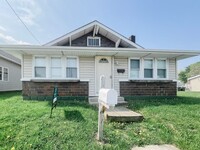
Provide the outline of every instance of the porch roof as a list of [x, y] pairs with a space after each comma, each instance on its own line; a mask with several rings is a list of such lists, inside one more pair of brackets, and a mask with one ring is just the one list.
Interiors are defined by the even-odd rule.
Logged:
[[0, 45], [0, 49], [19, 56], [24, 54], [31, 55], [58, 55], [79, 56], [111, 56], [132, 57], [157, 58], [175, 58], [178, 60], [200, 55], [200, 50], [196, 51], [192, 50], [174, 50], [154, 49], [124, 48], [117, 48], [97, 47], [77, 47], [57, 46], [46, 46], [26, 45]]

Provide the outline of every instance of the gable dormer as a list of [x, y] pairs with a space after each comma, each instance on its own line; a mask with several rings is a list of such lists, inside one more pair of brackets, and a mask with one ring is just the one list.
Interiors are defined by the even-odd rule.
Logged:
[[115, 48], [119, 47], [124, 48], [122, 47], [129, 48], [143, 48], [141, 47], [132, 41], [102, 24], [97, 21], [94, 21], [90, 23], [67, 34], [52, 41], [44, 45], [47, 46], [67, 46], [86, 47], [117, 47]]

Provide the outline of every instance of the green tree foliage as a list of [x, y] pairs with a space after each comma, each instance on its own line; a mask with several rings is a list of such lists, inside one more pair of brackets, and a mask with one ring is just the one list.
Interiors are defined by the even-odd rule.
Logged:
[[185, 70], [180, 72], [178, 76], [180, 81], [181, 81], [185, 83], [186, 83], [188, 78], [195, 76], [200, 74], [200, 62], [199, 62], [192, 64], [185, 69]]
[[187, 81], [187, 78], [186, 71], [181, 71], [178, 75], [178, 79], [184, 83], [188, 82]]
[[188, 78], [191, 77], [195, 76], [200, 74], [200, 62], [196, 62], [198, 63], [195, 63], [189, 66], [190, 68], [190, 70], [188, 74]]

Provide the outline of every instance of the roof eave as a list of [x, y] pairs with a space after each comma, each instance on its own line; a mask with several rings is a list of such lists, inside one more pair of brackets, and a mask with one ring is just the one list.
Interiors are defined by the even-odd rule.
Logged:
[[[68, 52], [79, 53], [91, 53], [91, 52], [97, 55], [100, 54], [122, 56], [122, 55], [130, 57], [135, 54], [138, 54], [138, 57], [148, 57], [152, 56], [152, 57], [157, 55], [159, 56], [163, 56], [167, 57], [167, 55], [170, 55], [170, 58], [175, 58], [178, 60], [200, 55], [200, 51], [188, 50], [171, 50], [151, 49], [146, 49], [126, 48], [117, 48], [97, 47], [74, 47], [54, 46], [38, 46], [28, 45], [24, 46], [18, 45], [0, 45], [0, 49], [8, 51], [18, 52], [20, 54], [31, 54], [31, 52], [42, 52], [46, 54], [49, 53], [54, 52], [54, 53], [59, 51], [60, 52], [62, 51], [66, 53]], [[131, 54], [133, 55], [128, 55]]]

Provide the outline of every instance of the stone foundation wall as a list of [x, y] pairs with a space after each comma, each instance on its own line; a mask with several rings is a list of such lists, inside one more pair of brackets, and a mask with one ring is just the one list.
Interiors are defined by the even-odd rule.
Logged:
[[170, 81], [144, 81], [140, 80], [142, 81], [126, 81], [120, 82], [120, 96], [176, 96], [177, 94], [177, 89], [176, 82]]
[[88, 96], [89, 87], [88, 82], [39, 82], [25, 81], [23, 82], [22, 83], [22, 95], [24, 98], [27, 97], [51, 97], [53, 94], [54, 87], [57, 86], [58, 88], [58, 93], [60, 97], [75, 96]]

